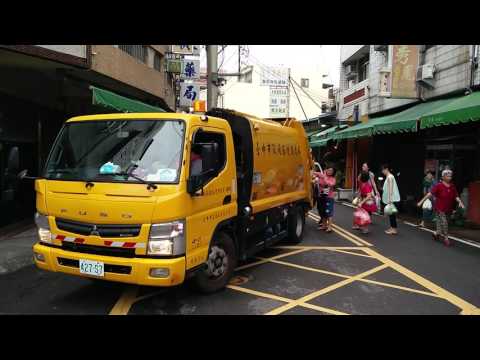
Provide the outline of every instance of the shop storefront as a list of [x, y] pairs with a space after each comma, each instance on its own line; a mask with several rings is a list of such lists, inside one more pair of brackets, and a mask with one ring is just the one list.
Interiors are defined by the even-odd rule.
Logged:
[[[480, 192], [480, 149], [479, 145], [480, 131], [480, 91], [465, 96], [438, 100], [416, 104], [408, 109], [394, 114], [376, 118], [371, 118], [368, 122], [356, 125], [332, 135], [331, 139], [345, 142], [351, 151], [347, 151], [346, 169], [351, 179], [345, 183], [354, 189], [356, 177], [363, 161], [368, 161], [373, 171], [379, 176], [381, 164], [386, 163], [391, 165], [397, 178], [402, 196], [402, 206], [404, 211], [414, 213], [416, 200], [422, 195], [421, 183], [426, 170], [430, 168], [435, 171], [438, 178], [443, 169], [448, 168], [454, 170], [454, 180], [466, 203], [470, 205], [469, 218], [475, 222], [480, 215], [476, 210], [480, 203], [480, 198], [476, 198]], [[362, 149], [362, 145], [368, 144], [368, 150]], [[355, 155], [349, 157], [349, 152]], [[364, 159], [367, 153], [369, 159]]]

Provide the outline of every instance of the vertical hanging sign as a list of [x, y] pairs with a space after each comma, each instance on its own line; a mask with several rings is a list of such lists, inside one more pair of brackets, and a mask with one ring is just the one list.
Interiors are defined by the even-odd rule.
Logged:
[[417, 91], [416, 76], [419, 59], [418, 45], [393, 45], [392, 77], [391, 92], [391, 98], [417, 98]]

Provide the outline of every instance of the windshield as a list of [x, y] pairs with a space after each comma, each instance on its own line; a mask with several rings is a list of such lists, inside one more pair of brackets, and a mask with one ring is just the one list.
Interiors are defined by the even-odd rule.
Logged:
[[46, 166], [45, 178], [55, 180], [106, 181], [119, 181], [140, 182], [135, 177], [151, 182], [168, 183], [178, 183], [183, 146], [185, 127], [183, 120], [110, 120], [108, 121], [91, 121], [67, 123], [62, 130], [54, 146]]

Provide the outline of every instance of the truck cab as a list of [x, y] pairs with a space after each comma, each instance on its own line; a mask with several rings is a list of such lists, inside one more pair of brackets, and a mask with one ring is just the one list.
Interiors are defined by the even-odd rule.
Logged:
[[[147, 113], [143, 114], [108, 114], [75, 117], [67, 121], [57, 137], [46, 163], [42, 177], [35, 180], [38, 237], [39, 241], [33, 247], [35, 263], [41, 269], [98, 279], [153, 286], [171, 286], [180, 284], [190, 277], [202, 292], [213, 292], [225, 286], [232, 275], [238, 261], [289, 235], [298, 241], [302, 237], [305, 212], [309, 206], [308, 188], [277, 191], [272, 194], [255, 190], [257, 181], [255, 147], [255, 125], [237, 113], [229, 113], [222, 117], [212, 114]], [[307, 160], [308, 149], [298, 145], [297, 161]], [[308, 180], [309, 172], [307, 163], [304, 172]], [[296, 166], [299, 179], [304, 175]], [[28, 178], [24, 170], [21, 177]]]

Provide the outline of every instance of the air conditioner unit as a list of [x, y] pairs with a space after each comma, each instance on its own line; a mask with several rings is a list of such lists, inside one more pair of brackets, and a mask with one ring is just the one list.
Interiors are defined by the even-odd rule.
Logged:
[[417, 81], [430, 87], [433, 87], [433, 83], [435, 71], [435, 65], [433, 64], [425, 64], [423, 65], [418, 67], [417, 72]]
[[417, 76], [417, 80], [423, 80], [434, 79], [435, 67], [433, 64], [427, 64], [420, 66], [418, 69]]
[[345, 74], [347, 78], [355, 77], [358, 74], [354, 71], [354, 67], [351, 65], [347, 65], [345, 68]]
[[374, 45], [374, 50], [376, 51], [383, 52], [388, 51], [388, 45]]

